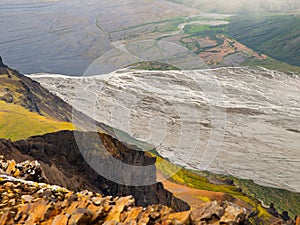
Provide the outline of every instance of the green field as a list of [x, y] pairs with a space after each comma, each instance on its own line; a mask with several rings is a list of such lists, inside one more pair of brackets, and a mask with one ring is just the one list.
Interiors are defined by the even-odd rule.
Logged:
[[62, 122], [49, 118], [45, 117], [29, 111], [22, 107], [11, 103], [7, 103], [3, 101], [0, 101], [0, 138], [4, 138], [13, 140], [13, 141], [27, 138], [34, 135], [39, 135], [53, 132], [61, 130], [74, 130], [74, 125], [70, 123], [66, 122]]

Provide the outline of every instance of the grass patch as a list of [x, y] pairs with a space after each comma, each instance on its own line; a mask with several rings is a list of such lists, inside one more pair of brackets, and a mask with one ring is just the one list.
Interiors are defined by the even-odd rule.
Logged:
[[27, 138], [34, 135], [39, 135], [43, 134], [57, 131], [62, 130], [74, 130], [75, 128], [72, 123], [58, 121], [51, 118], [48, 118], [29, 111], [22, 107], [11, 103], [7, 103], [3, 101], [0, 101], [0, 137], [13, 140], [13, 141]]
[[188, 24], [184, 27], [183, 31], [184, 29], [184, 33], [189, 34], [193, 34], [198, 33], [203, 31], [208, 30], [212, 27], [208, 25], [191, 24]]
[[179, 68], [165, 63], [149, 61], [142, 61], [144, 62], [139, 62], [132, 64], [127, 67], [130, 67], [131, 69], [146, 70], [158, 70], [162, 71], [171, 70], [180, 70]]

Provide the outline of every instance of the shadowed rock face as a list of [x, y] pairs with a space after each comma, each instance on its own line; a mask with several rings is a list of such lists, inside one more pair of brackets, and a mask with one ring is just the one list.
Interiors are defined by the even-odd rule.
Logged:
[[[151, 204], [161, 204], [166, 205], [172, 208], [176, 211], [180, 211], [189, 209], [188, 204], [174, 197], [172, 193], [166, 191], [161, 183], [156, 183], [152, 185], [138, 187], [121, 185], [113, 182], [96, 173], [83, 158], [77, 144], [73, 132], [69, 131], [64, 131], [33, 137], [23, 141], [12, 142], [5, 140], [0, 140], [0, 151], [7, 159], [14, 159], [18, 162], [26, 160], [38, 160], [45, 174], [46, 179], [52, 184], [60, 185], [74, 191], [78, 191], [83, 189], [87, 189], [98, 192], [104, 195], [119, 196], [133, 195], [136, 200], [137, 205], [145, 206]], [[140, 165], [142, 166], [155, 164], [155, 158], [148, 156], [143, 152], [134, 150], [127, 147], [117, 140], [106, 134], [99, 134], [99, 137], [107, 150], [111, 155], [127, 164], [134, 165]], [[88, 145], [91, 150], [90, 157], [102, 157], [105, 161], [107, 156], [100, 151], [98, 151], [99, 147], [92, 141]], [[92, 136], [98, 134], [90, 132], [75, 132], [76, 136], [80, 138], [80, 140], [93, 140]], [[142, 174], [132, 176], [125, 174], [121, 174], [128, 179], [141, 179], [142, 176], [145, 179], [156, 179], [156, 170], [149, 177]], [[107, 171], [107, 173], [116, 172], [114, 167]], [[119, 174], [123, 171], [117, 171]]]
[[0, 57], [0, 66], [4, 66], [1, 56]]

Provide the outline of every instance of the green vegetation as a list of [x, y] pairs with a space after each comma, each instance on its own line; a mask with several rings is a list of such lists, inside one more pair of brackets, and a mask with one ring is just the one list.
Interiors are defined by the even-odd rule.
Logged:
[[179, 24], [184, 23], [187, 21], [184, 17], [177, 17], [175, 18], [163, 21], [162, 22], [162, 23], [157, 26], [153, 32], [165, 33], [179, 30], [178, 27]]
[[127, 67], [130, 67], [131, 69], [146, 70], [159, 70], [163, 71], [168, 70], [180, 70], [180, 69], [176, 67], [165, 63], [149, 61], [142, 61], [144, 62], [139, 62], [132, 64]]
[[259, 14], [255, 15], [251, 15], [234, 17], [229, 26], [229, 34], [242, 43], [260, 53], [263, 53], [273, 58], [296, 66], [300, 66], [300, 28], [300, 15], [284, 14], [272, 14], [264, 15]]
[[62, 122], [36, 114], [37, 113], [30, 112], [21, 106], [10, 103], [7, 103], [3, 101], [0, 101], [0, 137], [13, 140], [13, 141], [27, 138], [34, 135], [39, 135], [47, 133], [54, 132], [60, 130], [72, 130], [75, 128], [73, 124], [66, 122]]
[[191, 34], [191, 37], [196, 36], [209, 37], [215, 39], [218, 34], [227, 34], [228, 32], [228, 25], [212, 26], [206, 25], [192, 24], [188, 24], [190, 25], [186, 25], [184, 29], [185, 33], [190, 34]]
[[261, 200], [265, 205], [269, 205], [273, 203], [275, 207], [279, 212], [288, 211], [291, 216], [292, 217], [300, 213], [300, 193], [296, 193], [281, 189], [269, 187], [265, 187], [254, 183], [253, 181], [249, 180], [233, 178], [236, 184], [242, 188], [244, 192], [248, 194], [248, 195]]
[[[217, 175], [209, 172], [202, 172], [186, 169], [176, 165], [160, 157], [158, 153], [151, 153], [157, 157], [157, 161], [156, 165], [158, 169], [164, 176], [169, 177], [175, 182], [186, 185], [193, 188], [210, 191], [226, 193], [249, 204], [259, 213], [258, 216], [267, 220], [270, 215], [260, 204], [257, 199], [261, 200], [266, 205], [273, 203], [279, 212], [288, 211], [292, 217], [300, 212], [300, 193], [295, 193], [285, 190], [263, 186], [256, 184], [250, 180], [236, 178], [232, 176]], [[233, 181], [235, 185], [227, 185], [224, 181], [229, 179]], [[209, 181], [210, 179], [214, 180], [218, 180], [220, 184], [214, 184]]]
[[245, 202], [246, 203], [251, 205], [253, 210], [258, 212], [259, 217], [263, 218], [264, 221], [269, 221], [270, 217], [269, 213], [262, 207], [261, 207], [259, 202], [255, 199], [249, 196], [240, 190], [240, 189], [233, 185], [219, 184], [221, 185], [212, 184], [205, 175], [205, 173], [203, 173], [186, 169], [171, 163], [161, 157], [157, 156], [157, 161], [156, 165], [158, 170], [166, 177], [170, 177], [174, 182], [181, 184], [186, 185], [190, 187], [202, 190], [206, 190], [210, 191], [226, 193]]
[[185, 26], [184, 29], [183, 29], [186, 34], [193, 34], [198, 33], [203, 31], [208, 30], [212, 27], [208, 25], [205, 25], [193, 24], [189, 24]]

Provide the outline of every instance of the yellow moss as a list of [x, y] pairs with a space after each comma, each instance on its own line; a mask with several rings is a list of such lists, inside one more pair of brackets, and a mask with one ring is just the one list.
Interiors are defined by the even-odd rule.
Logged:
[[0, 138], [4, 138], [8, 139], [15, 140], [25, 139], [31, 136], [44, 134], [61, 130], [74, 130], [75, 128], [72, 123], [58, 121], [54, 119], [42, 116], [32, 112], [30, 112], [26, 109], [18, 105], [13, 104], [4, 102], [5, 101], [0, 101]]
[[259, 215], [258, 216], [263, 218], [267, 220], [270, 218], [270, 215], [265, 208], [264, 209], [261, 205], [257, 205], [257, 210], [259, 213]]
[[204, 202], [211, 202], [210, 198], [203, 196], [196, 196], [197, 198]]

